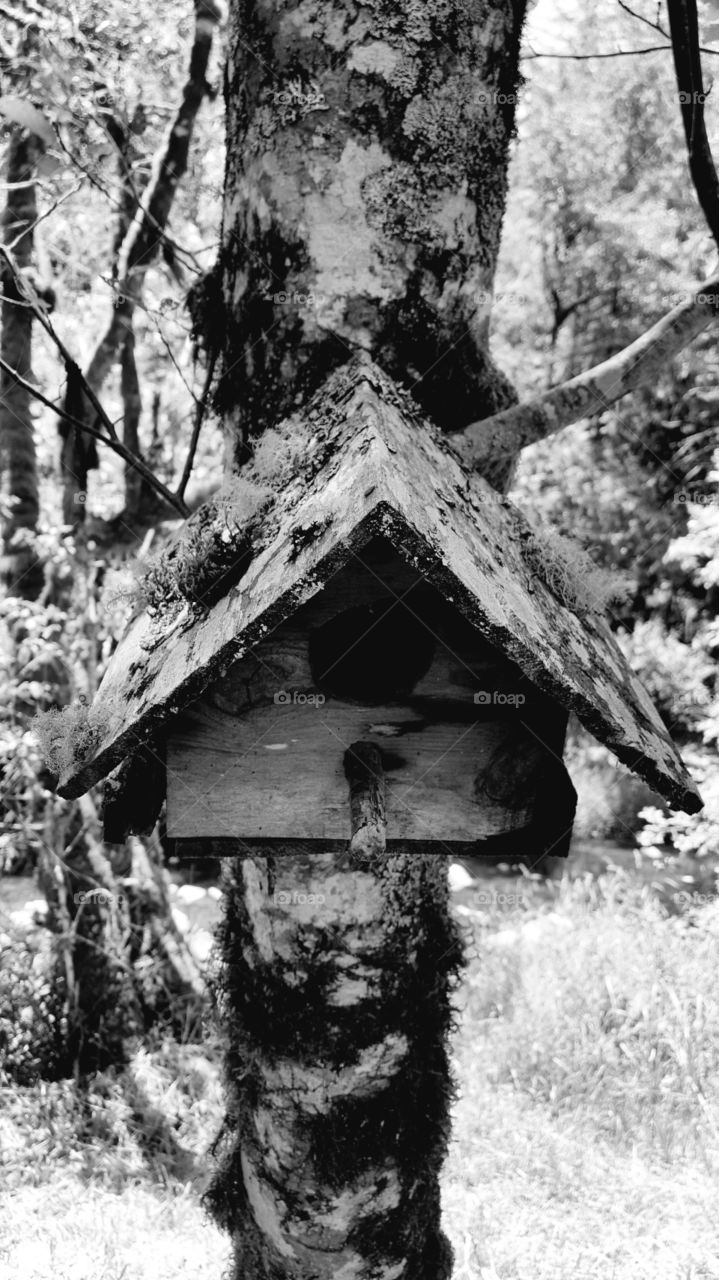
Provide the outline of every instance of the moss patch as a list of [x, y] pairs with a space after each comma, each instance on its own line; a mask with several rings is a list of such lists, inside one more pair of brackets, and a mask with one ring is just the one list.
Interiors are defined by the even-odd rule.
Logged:
[[[419, 845], [416, 852], [390, 854], [374, 874], [381, 887], [382, 943], [360, 957], [381, 974], [371, 997], [343, 1008], [330, 999], [340, 971], [337, 960], [348, 953], [347, 931], [308, 924], [298, 931], [295, 952], [289, 959], [275, 953], [269, 961], [260, 958], [246, 902], [241, 861], [225, 863], [226, 911], [221, 933], [222, 962], [215, 988], [216, 1005], [227, 1033], [226, 1072], [229, 1093], [227, 1115], [217, 1143], [218, 1169], [206, 1202], [215, 1219], [236, 1237], [239, 1278], [252, 1256], [263, 1256], [264, 1245], [247, 1202], [240, 1159], [256, 1146], [255, 1114], [266, 1100], [266, 1068], [291, 1063], [336, 1070], [357, 1062], [363, 1049], [383, 1043], [388, 1035], [403, 1037], [409, 1047], [385, 1086], [366, 1095], [336, 1096], [320, 1114], [303, 1113], [297, 1132], [297, 1162], [318, 1176], [323, 1187], [337, 1194], [388, 1161], [398, 1171], [400, 1203], [384, 1212], [359, 1219], [346, 1244], [369, 1261], [407, 1260], [409, 1274], [421, 1280], [444, 1280], [451, 1272], [449, 1250], [440, 1229], [437, 1182], [448, 1139], [452, 1087], [446, 1045], [452, 1021], [450, 991], [462, 962], [461, 940], [448, 914], [445, 858], [441, 855], [423, 853]], [[293, 1217], [306, 1211], [299, 1170], [297, 1186], [280, 1184], [274, 1188]], [[268, 872], [269, 893], [282, 855], [261, 859]], [[272, 1267], [257, 1274], [272, 1276]]]

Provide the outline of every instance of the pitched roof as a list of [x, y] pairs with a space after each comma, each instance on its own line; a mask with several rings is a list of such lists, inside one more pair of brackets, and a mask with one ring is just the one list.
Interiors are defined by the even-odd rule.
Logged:
[[205, 688], [328, 582], [334, 572], [373, 537], [380, 534], [540, 688], [578, 715], [585, 727], [674, 806], [692, 812], [702, 807], [698, 793], [645, 689], [632, 672], [604, 618], [577, 614], [554, 594], [521, 554], [527, 524], [509, 501], [464, 466], [433, 426], [419, 416], [414, 402], [364, 356], [333, 374], [301, 414], [312, 429], [305, 467], [277, 497], [267, 535], [241, 580], [201, 618], [163, 622], [144, 614], [134, 621], [111, 660], [93, 705], [93, 721], [100, 727], [94, 749], [59, 780], [60, 795], [79, 796], [133, 751], [152, 730], [200, 696]]

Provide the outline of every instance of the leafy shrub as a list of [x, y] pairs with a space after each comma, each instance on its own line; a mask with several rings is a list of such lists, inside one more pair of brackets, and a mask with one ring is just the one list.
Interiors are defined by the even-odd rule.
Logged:
[[572, 725], [565, 754], [565, 761], [577, 794], [577, 807], [574, 826], [574, 835], [581, 838], [610, 840], [622, 845], [632, 845], [638, 831], [642, 828], [641, 812], [648, 804], [656, 803], [655, 793], [643, 780], [623, 767], [610, 751], [580, 727]]
[[62, 967], [50, 948], [50, 935], [32, 935], [25, 929], [17, 928], [4, 914], [0, 921], [0, 1074], [24, 1086], [40, 1079], [56, 1079], [65, 1074], [67, 1038], [66, 989]]
[[719, 866], [719, 774], [714, 761], [700, 755], [686, 759], [698, 783], [705, 807], [699, 814], [689, 815], [679, 812], [664, 812], [652, 806], [645, 808], [640, 815], [644, 824], [638, 838], [646, 856], [663, 865], [687, 857], [694, 863], [703, 863], [710, 874]]
[[700, 639], [688, 645], [655, 619], [637, 623], [631, 634], [619, 636], [621, 645], [632, 667], [644, 684], [668, 727], [672, 733], [686, 735], [699, 733], [711, 702], [717, 666], [707, 656]]

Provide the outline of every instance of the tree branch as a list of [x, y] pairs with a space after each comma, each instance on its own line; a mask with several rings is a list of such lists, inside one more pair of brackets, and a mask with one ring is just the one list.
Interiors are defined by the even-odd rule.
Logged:
[[181, 102], [170, 128], [165, 145], [155, 158], [152, 175], [140, 199], [137, 210], [118, 254], [118, 278], [123, 292], [122, 284], [134, 270], [148, 266], [154, 257], [164, 235], [177, 186], [187, 167], [190, 146], [195, 120], [208, 88], [206, 76], [215, 28], [221, 19], [221, 11], [214, 0], [195, 0], [195, 30], [188, 75]]
[[115, 434], [110, 438], [94, 427], [78, 419], [42, 393], [38, 387], [24, 378], [0, 357], [0, 368], [15, 380], [19, 386], [25, 389], [37, 400], [55, 413], [69, 425], [86, 433], [107, 446], [138, 472], [157, 493], [182, 516], [186, 518], [190, 513], [184, 502], [169, 490], [147, 466], [142, 460], [125, 447]]
[[[660, 51], [665, 51], [671, 48], [670, 44], [647, 46], [641, 49], [578, 54], [568, 53], [540, 52], [533, 52], [523, 55], [520, 60], [524, 61], [542, 59], [574, 60], [579, 61], [634, 56], [639, 56]], [[706, 52], [718, 55], [719, 51], [706, 50]]]
[[704, 104], [707, 95], [704, 90], [701, 63], [696, 0], [667, 0], [667, 4], [678, 93], [687, 146], [690, 172], [699, 202], [715, 242], [719, 248], [719, 182], [705, 125]]
[[672, 310], [634, 342], [605, 361], [550, 390], [536, 399], [472, 424], [452, 440], [468, 462], [500, 489], [505, 486], [515, 455], [525, 447], [583, 418], [599, 412], [630, 392], [658, 377], [670, 361], [719, 315], [719, 273], [687, 300]]
[[[134, 312], [142, 297], [143, 273], [154, 260], [163, 241], [170, 243], [166, 230], [178, 184], [186, 170], [195, 122], [204, 97], [211, 91], [206, 79], [215, 31], [223, 15], [216, 0], [194, 0], [195, 26], [187, 76], [180, 105], [175, 114], [164, 143], [155, 157], [151, 176], [142, 192], [116, 251], [116, 295], [109, 324], [96, 347], [87, 370], [86, 383], [96, 392], [101, 391], [105, 379], [118, 358], [132, 324]], [[78, 489], [85, 489], [87, 474], [95, 460], [84, 451], [81, 437], [67, 436], [64, 440], [61, 459], [63, 475], [63, 505], [66, 522], [74, 512], [82, 519], [84, 507], [74, 507]]]
[[197, 403], [192, 435], [181, 479], [176, 491], [179, 499], [184, 500], [185, 491], [190, 478], [206, 408], [217, 359], [217, 353], [213, 352], [209, 361], [205, 381], [200, 399]]

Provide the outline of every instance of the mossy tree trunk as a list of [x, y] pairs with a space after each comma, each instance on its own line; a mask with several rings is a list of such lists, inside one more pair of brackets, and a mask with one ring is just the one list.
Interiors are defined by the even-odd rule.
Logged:
[[[351, 0], [231, 0], [226, 84], [227, 158], [222, 244], [216, 270], [194, 297], [195, 323], [221, 370], [215, 400], [226, 424], [227, 468], [241, 468], [255, 438], [303, 402], [332, 370], [361, 348], [408, 388], [440, 427], [451, 433], [514, 402], [513, 391], [488, 354], [488, 325], [507, 183], [508, 151], [514, 124], [523, 0], [383, 0], [367, 5]], [[416, 845], [393, 848], [366, 869], [356, 868], [345, 845], [328, 852], [290, 843], [281, 852], [238, 845], [238, 858], [227, 863], [228, 887], [219, 1005], [229, 1034], [230, 1102], [210, 1204], [235, 1241], [237, 1280], [448, 1280], [452, 1258], [439, 1224], [438, 1176], [447, 1136], [449, 998], [459, 951], [448, 913], [445, 857]]]
[[446, 858], [416, 846], [388, 856], [372, 871], [355, 868], [347, 845], [319, 854], [308, 844], [270, 853], [260, 851], [226, 864], [227, 911], [224, 926], [220, 1005], [229, 1039], [230, 1104], [220, 1145], [221, 1166], [209, 1199], [216, 1216], [234, 1236], [237, 1278], [306, 1279], [445, 1280], [451, 1273], [451, 1253], [440, 1227], [438, 1174], [447, 1143], [450, 1087], [446, 1042], [450, 1019], [450, 983], [460, 963], [461, 946], [448, 915]]
[[[43, 570], [31, 543], [23, 539], [23, 535], [36, 532], [39, 515], [39, 490], [34, 429], [30, 394], [7, 369], [0, 370], [0, 472], [2, 476], [2, 498], [9, 506], [3, 518], [3, 580], [11, 591], [28, 599], [36, 599], [43, 585]], [[22, 271], [30, 268], [33, 255], [33, 228], [37, 217], [35, 168], [43, 146], [35, 136], [19, 128], [12, 133], [8, 151], [6, 203], [2, 218], [4, 242], [13, 246], [16, 260]], [[16, 284], [7, 271], [2, 273], [1, 353], [4, 364], [27, 381], [32, 375], [31, 355], [33, 315], [30, 307], [20, 295]]]
[[388, 373], [407, 384], [433, 420], [452, 432], [511, 403], [515, 396], [487, 353], [491, 295], [506, 197], [508, 149], [514, 128], [519, 44], [525, 5], [511, 0], [383, 0], [369, 6], [346, 0], [277, 4], [269, 0], [236, 0], [231, 4], [227, 79], [227, 157], [224, 218], [218, 285], [224, 302], [209, 318], [207, 339], [220, 347], [224, 367], [218, 397], [241, 461], [245, 441], [276, 421], [358, 347], [366, 349]]

